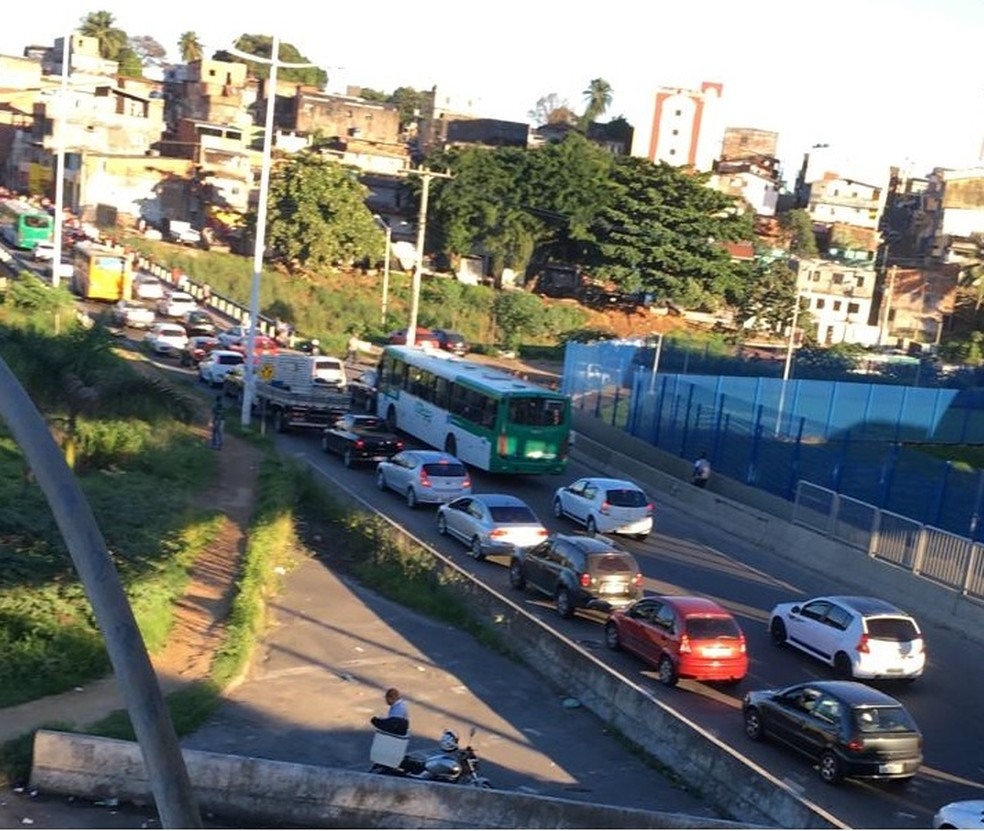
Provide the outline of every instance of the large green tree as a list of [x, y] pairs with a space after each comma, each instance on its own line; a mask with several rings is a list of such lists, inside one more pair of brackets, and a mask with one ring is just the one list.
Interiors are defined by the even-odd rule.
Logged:
[[802, 257], [818, 257], [818, 250], [811, 217], [804, 209], [793, 209], [782, 214], [779, 218], [781, 227], [789, 239], [789, 249], [792, 254]]
[[786, 261], [779, 260], [766, 264], [745, 264], [745, 277], [734, 301], [738, 324], [754, 321], [757, 326], [779, 334], [791, 322], [797, 295], [795, 273]]
[[691, 307], [715, 308], [726, 298], [738, 297], [742, 292], [747, 275], [730, 257], [722, 243], [752, 238], [753, 230], [750, 218], [736, 215], [732, 198], [706, 187], [707, 176], [688, 173], [663, 163], [657, 164], [636, 157], [618, 157], [613, 164], [611, 179], [612, 194], [603, 208], [595, 227], [596, 247], [592, 271], [598, 276], [611, 279], [627, 291], [644, 290]]
[[392, 94], [385, 101], [394, 105], [398, 108], [400, 129], [405, 130], [408, 125], [418, 120], [425, 105], [426, 94], [411, 87], [401, 86], [394, 90]]
[[[323, 88], [327, 82], [327, 74], [325, 70], [316, 66], [301, 68], [278, 68], [278, 79]], [[239, 51], [262, 58], [270, 59], [272, 51], [272, 38], [267, 35], [241, 34], [233, 46]], [[217, 60], [245, 63], [254, 76], [261, 79], [269, 78], [270, 64], [264, 61], [250, 61], [225, 50], [218, 50], [213, 57]], [[292, 44], [283, 42], [279, 46], [278, 60], [287, 63], [310, 63]]]
[[278, 164], [271, 176], [268, 210], [268, 245], [291, 269], [299, 267], [316, 270], [338, 264], [348, 264], [366, 259], [377, 260], [383, 253], [383, 236], [366, 204], [368, 189], [360, 183], [352, 170], [314, 153], [301, 152]]
[[100, 55], [104, 58], [111, 60], [119, 60], [120, 52], [128, 47], [128, 37], [125, 31], [117, 27], [115, 19], [111, 12], [103, 10], [89, 13], [81, 21], [79, 32], [83, 35], [98, 39]]

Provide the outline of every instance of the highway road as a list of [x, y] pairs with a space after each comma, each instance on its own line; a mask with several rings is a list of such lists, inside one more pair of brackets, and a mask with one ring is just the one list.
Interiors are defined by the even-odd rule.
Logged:
[[[684, 680], [674, 689], [662, 688], [653, 672], [631, 657], [605, 649], [599, 618], [581, 617], [563, 622], [549, 603], [511, 589], [502, 563], [472, 561], [459, 543], [437, 535], [433, 509], [410, 510], [396, 494], [376, 490], [372, 468], [346, 470], [337, 457], [323, 455], [313, 435], [278, 436], [280, 452], [307, 459], [322, 475], [359, 496], [490, 585], [515, 597], [525, 608], [651, 691], [654, 695], [777, 776], [853, 828], [927, 828], [937, 807], [951, 800], [984, 797], [984, 721], [980, 717], [978, 691], [984, 684], [982, 640], [923, 623], [930, 659], [925, 676], [911, 685], [884, 687], [904, 702], [925, 734], [925, 757], [922, 771], [908, 786], [868, 784], [850, 781], [834, 788], [823, 784], [808, 761], [772, 744], [754, 744], [744, 737], [739, 703], [745, 690], [781, 686], [806, 680], [832, 677], [829, 669], [798, 653], [773, 647], [766, 633], [766, 615], [776, 602], [822, 594], [855, 592], [836, 574], [825, 574], [821, 562], [815, 571], [806, 571], [777, 556], [736, 539], [699, 517], [672, 508], [655, 493], [656, 529], [647, 541], [623, 540], [642, 565], [648, 592], [693, 593], [715, 598], [734, 613], [746, 632], [750, 659], [750, 675], [737, 687], [723, 688]], [[552, 517], [551, 500], [554, 488], [593, 471], [589, 460], [576, 458], [563, 476], [515, 478], [474, 473], [475, 492], [506, 491], [527, 500], [550, 530], [575, 530], [572, 524]], [[177, 373], [192, 374], [166, 359], [158, 362]], [[877, 596], [877, 585], [867, 591]]]

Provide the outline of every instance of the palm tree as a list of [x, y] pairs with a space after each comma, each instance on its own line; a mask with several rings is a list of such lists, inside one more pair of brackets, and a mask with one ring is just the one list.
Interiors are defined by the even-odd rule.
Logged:
[[115, 27], [115, 19], [109, 11], [98, 11], [90, 13], [83, 18], [79, 31], [83, 35], [95, 38], [99, 41], [100, 56], [110, 60], [117, 60], [121, 51], [128, 45], [128, 37], [124, 30]]
[[581, 118], [581, 126], [585, 129], [608, 109], [613, 99], [612, 89], [609, 83], [603, 79], [597, 78], [590, 81], [589, 86], [583, 93], [586, 103], [586, 108]]
[[185, 32], [180, 36], [178, 45], [182, 60], [186, 63], [201, 59], [203, 54], [203, 47], [196, 33], [190, 30]]

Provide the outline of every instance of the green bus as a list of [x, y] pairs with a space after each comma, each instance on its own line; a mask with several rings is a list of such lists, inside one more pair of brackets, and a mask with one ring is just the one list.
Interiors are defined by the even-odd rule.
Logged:
[[53, 239], [54, 219], [48, 212], [21, 200], [0, 200], [0, 234], [6, 243], [18, 249], [33, 251], [38, 242], [48, 242]]
[[463, 462], [486, 471], [521, 474], [562, 473], [568, 461], [571, 433], [571, 398], [541, 387], [499, 369], [418, 347], [386, 346], [381, 357], [377, 374], [376, 412], [393, 429], [399, 429], [422, 442], [456, 456]]

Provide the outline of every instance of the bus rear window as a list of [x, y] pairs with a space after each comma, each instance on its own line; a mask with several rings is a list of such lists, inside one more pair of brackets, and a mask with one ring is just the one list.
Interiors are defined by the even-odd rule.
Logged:
[[514, 424], [532, 426], [553, 426], [563, 424], [566, 402], [561, 398], [551, 398], [528, 396], [514, 396], [509, 399], [509, 421]]

